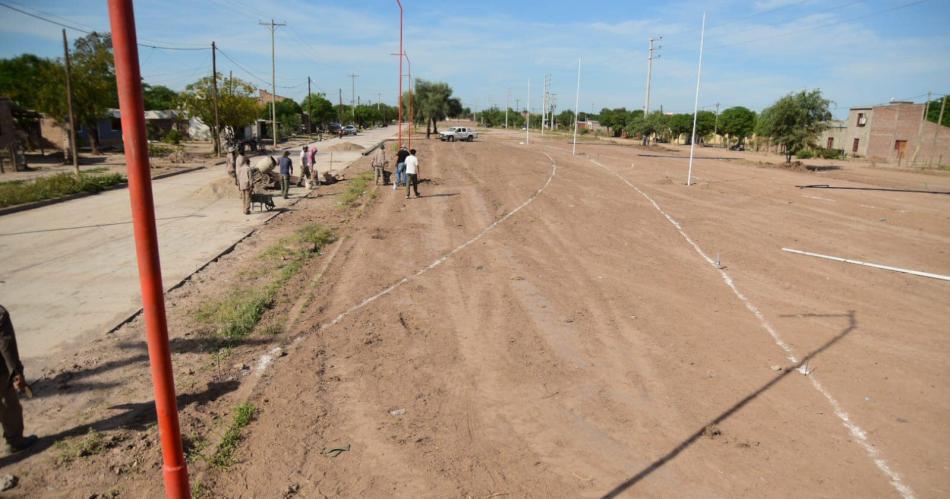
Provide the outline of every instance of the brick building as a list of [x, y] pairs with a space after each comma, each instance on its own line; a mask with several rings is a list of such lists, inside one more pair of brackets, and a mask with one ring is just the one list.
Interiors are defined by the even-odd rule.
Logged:
[[832, 122], [830, 127], [819, 138], [818, 146], [842, 150], [849, 156], [860, 157], [902, 165], [933, 166], [950, 163], [950, 127], [940, 126], [924, 119], [925, 104], [896, 101], [885, 105], [850, 108], [848, 119], [841, 126], [840, 122]]

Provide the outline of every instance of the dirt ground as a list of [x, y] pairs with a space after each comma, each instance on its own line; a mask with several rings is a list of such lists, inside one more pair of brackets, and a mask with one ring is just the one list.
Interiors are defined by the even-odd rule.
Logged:
[[[946, 282], [784, 253], [786, 247], [950, 275], [950, 196], [899, 191], [911, 189], [950, 191], [950, 176], [849, 165], [821, 173], [761, 165], [750, 159], [697, 159], [693, 186], [684, 186], [687, 163], [682, 149], [662, 150], [583, 142], [574, 158], [564, 137], [543, 140], [491, 131], [474, 144], [413, 140], [421, 158], [422, 199], [408, 199], [383, 186], [357, 207], [342, 209], [332, 194], [304, 200], [168, 296], [183, 428], [196, 490], [209, 497], [239, 497], [945, 497], [950, 491], [950, 392], [944, 380], [950, 370], [950, 288]], [[160, 462], [140, 320], [90, 345], [37, 382], [38, 398], [27, 402], [28, 427], [44, 438], [39, 450], [1, 459], [2, 471], [21, 478], [14, 495], [152, 497], [161, 492]], [[247, 281], [247, 270], [267, 243], [313, 221], [332, 228], [340, 238], [287, 283], [261, 324], [284, 323], [279, 331], [263, 327], [227, 352], [207, 345], [194, 316], [199, 304]], [[200, 450], [218, 443], [238, 403], [257, 408], [229, 468], [210, 466]], [[95, 451], [72, 458], [53, 442], [87, 440], [89, 427], [101, 433]], [[860, 190], [798, 189], [807, 184], [868, 188]], [[347, 171], [350, 178], [369, 167], [364, 159]], [[344, 182], [323, 193], [342, 193]]]

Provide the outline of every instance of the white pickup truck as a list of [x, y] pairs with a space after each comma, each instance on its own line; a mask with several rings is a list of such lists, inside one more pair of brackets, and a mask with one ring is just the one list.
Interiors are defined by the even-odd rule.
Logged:
[[451, 127], [445, 130], [444, 130], [439, 133], [440, 140], [452, 142], [453, 141], [467, 141], [472, 142], [479, 136], [475, 130], [467, 127]]

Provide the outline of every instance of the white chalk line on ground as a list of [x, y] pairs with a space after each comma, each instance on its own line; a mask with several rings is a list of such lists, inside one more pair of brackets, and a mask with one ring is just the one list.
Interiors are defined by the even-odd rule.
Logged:
[[371, 296], [367, 297], [359, 303], [345, 310], [328, 323], [322, 324], [308, 333], [300, 335], [291, 343], [291, 347], [295, 347], [309, 334], [315, 333], [336, 325], [349, 315], [359, 310], [394, 291], [410, 281], [440, 266], [451, 257], [482, 238], [493, 229], [533, 202], [548, 186], [556, 175], [557, 171], [556, 161], [548, 153], [541, 152], [551, 161], [551, 172], [544, 184], [531, 195], [527, 200], [499, 219], [487, 226], [472, 238], [444, 254], [428, 265], [409, 275], [400, 279], [388, 287]]
[[[746, 307], [758, 320], [762, 328], [766, 330], [773, 340], [783, 351], [787, 360], [793, 364], [800, 363], [793, 350], [781, 337], [777, 331], [769, 322], [758, 308], [743, 294], [738, 289], [730, 275], [716, 264], [683, 229], [680, 223], [663, 210], [654, 199], [624, 177], [594, 159], [590, 159], [591, 162], [617, 177], [651, 203], [654, 208], [667, 219], [702, 258], [719, 273], [725, 283]], [[852, 421], [848, 414], [826, 388], [818, 380], [813, 373], [806, 376], [817, 391], [823, 395], [830, 404], [835, 414], [853, 437], [864, 449], [869, 458], [887, 477], [890, 483], [904, 499], [914, 499], [915, 496], [911, 488], [903, 483], [898, 473], [892, 470], [879, 451], [870, 442], [865, 431]]]

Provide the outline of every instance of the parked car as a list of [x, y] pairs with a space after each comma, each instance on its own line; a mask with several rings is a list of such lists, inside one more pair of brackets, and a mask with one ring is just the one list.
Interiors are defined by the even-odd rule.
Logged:
[[332, 122], [328, 124], [328, 132], [332, 134], [337, 133], [341, 130], [342, 126], [340, 123]]
[[441, 141], [447, 141], [452, 142], [457, 140], [460, 141], [467, 141], [471, 142], [475, 140], [478, 134], [474, 129], [466, 127], [451, 127], [440, 132], [439, 137]]
[[351, 124], [344, 127], [343, 128], [344, 134], [349, 135], [357, 135], [358, 131], [357, 127]]
[[732, 151], [743, 151], [745, 150], [745, 146], [740, 143], [738, 143], [728, 148]]

